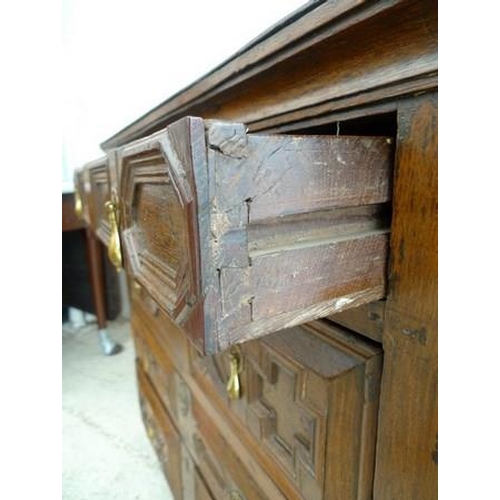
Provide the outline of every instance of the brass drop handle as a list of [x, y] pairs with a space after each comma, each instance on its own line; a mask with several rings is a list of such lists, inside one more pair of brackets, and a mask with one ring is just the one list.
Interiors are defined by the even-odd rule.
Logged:
[[77, 217], [79, 218], [82, 216], [83, 210], [82, 201], [80, 195], [78, 191], [75, 191], [74, 198], [74, 210]]
[[122, 267], [122, 256], [121, 249], [118, 226], [117, 207], [117, 203], [110, 200], [105, 203], [105, 207], [107, 212], [111, 233], [109, 242], [108, 247], [108, 255], [110, 260], [117, 270], [120, 271]]
[[147, 436], [148, 434], [149, 439], [151, 439], [151, 440], [155, 438], [155, 432], [153, 427], [148, 423], [146, 425]]
[[240, 398], [241, 394], [241, 387], [240, 383], [239, 374], [241, 371], [241, 359], [240, 355], [236, 352], [230, 352], [230, 374], [228, 382], [226, 388], [229, 399], [236, 400]]

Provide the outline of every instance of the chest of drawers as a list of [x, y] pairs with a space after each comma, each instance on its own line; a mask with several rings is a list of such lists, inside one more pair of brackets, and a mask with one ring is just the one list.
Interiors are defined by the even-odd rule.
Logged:
[[108, 247], [111, 260], [126, 271], [130, 287], [139, 394], [144, 423], [176, 499], [419, 500], [437, 498], [437, 4], [429, 1], [362, 2], [312, 2], [259, 37], [228, 61], [103, 143], [106, 156], [85, 166], [75, 176], [84, 219]]

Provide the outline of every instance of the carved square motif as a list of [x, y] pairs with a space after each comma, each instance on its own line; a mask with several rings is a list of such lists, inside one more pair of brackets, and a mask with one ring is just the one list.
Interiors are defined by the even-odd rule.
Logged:
[[310, 475], [320, 481], [322, 472], [318, 469], [317, 450], [318, 430], [325, 425], [324, 418], [306, 404], [301, 398], [304, 377], [301, 369], [274, 357], [267, 353], [263, 358], [264, 376], [250, 366], [248, 378], [252, 391], [249, 402], [248, 423], [254, 434], [262, 440], [292, 477], [297, 479], [301, 468], [305, 467]]

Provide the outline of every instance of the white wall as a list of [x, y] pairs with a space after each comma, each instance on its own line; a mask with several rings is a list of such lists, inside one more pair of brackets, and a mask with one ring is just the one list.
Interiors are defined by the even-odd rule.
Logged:
[[145, 0], [137, 1], [115, 0], [63, 0], [63, 180], [72, 183], [73, 170], [88, 161], [103, 156], [98, 144], [143, 114], [215, 67], [260, 33], [303, 4], [305, 0], [254, 0], [250, 1], [226, 0], [193, 1], [185, 0]]

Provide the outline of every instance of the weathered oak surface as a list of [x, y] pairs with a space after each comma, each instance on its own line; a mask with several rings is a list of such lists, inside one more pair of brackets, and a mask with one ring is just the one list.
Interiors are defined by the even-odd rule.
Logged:
[[247, 134], [244, 125], [187, 118], [168, 126], [166, 130], [118, 150], [124, 206], [123, 240], [132, 273], [177, 323], [182, 326], [203, 352], [216, 352], [236, 343], [383, 297], [388, 246], [389, 208], [392, 168], [392, 142], [384, 137], [317, 136], [273, 136]]
[[136, 369], [138, 382], [139, 400], [143, 421], [147, 435], [153, 445], [163, 470], [168, 480], [170, 489], [174, 496], [175, 500], [188, 500], [183, 494], [183, 486], [187, 478], [183, 477], [182, 465], [183, 447], [181, 437], [168, 414], [165, 410], [153, 386], [137, 362]]
[[383, 330], [385, 318], [385, 301], [376, 301], [332, 315], [328, 316], [328, 319], [336, 323], [344, 326], [352, 330], [370, 338], [378, 342], [382, 342], [383, 336]]
[[398, 110], [399, 130], [395, 179], [395, 199], [393, 229], [391, 240], [392, 254], [390, 273], [390, 289], [386, 307], [386, 318], [383, 335], [384, 349], [384, 368], [380, 406], [378, 448], [375, 488], [375, 499], [405, 499], [424, 500], [437, 498], [438, 365], [437, 352], [437, 262], [437, 94], [401, 102]]
[[[155, 387], [159, 397], [187, 440], [187, 445], [207, 477], [215, 473], [220, 477], [219, 495], [233, 481], [227, 476], [228, 470], [221, 468], [220, 450], [213, 456], [200, 441], [200, 424], [207, 428], [206, 417], [197, 417], [192, 412], [193, 404], [199, 408], [196, 412], [210, 411], [213, 423], [209, 438], [234, 425], [240, 439], [245, 438], [244, 455], [240, 445], [236, 449], [242, 467], [248, 467], [256, 458], [288, 498], [326, 499], [338, 497], [348, 499], [370, 499], [372, 495], [379, 383], [381, 368], [381, 348], [323, 322], [315, 322], [306, 327], [296, 327], [268, 336], [265, 340], [246, 343], [238, 349], [242, 365], [240, 374], [242, 395], [240, 399], [231, 402], [227, 399], [226, 384], [229, 374], [229, 353], [212, 356], [202, 356], [193, 348], [189, 349], [190, 366], [185, 366], [181, 356], [158, 342], [155, 329], [146, 321], [139, 321], [145, 311], [140, 305], [140, 317], [133, 315], [133, 326], [139, 361]], [[168, 329], [171, 342], [182, 342], [183, 333], [176, 329]], [[270, 479], [256, 471], [251, 481], [263, 484]], [[242, 483], [250, 480], [239, 472]], [[325, 446], [334, 439], [338, 446]], [[248, 461], [245, 457], [246, 452], [254, 458]]]

